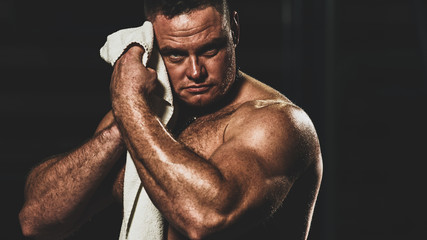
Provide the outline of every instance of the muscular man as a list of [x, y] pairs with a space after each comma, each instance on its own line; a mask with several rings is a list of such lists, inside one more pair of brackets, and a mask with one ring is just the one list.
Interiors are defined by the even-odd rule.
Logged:
[[183, 1], [194, 3], [170, 8], [161, 1], [150, 1], [154, 5], [147, 9], [147, 17], [153, 24], [157, 44], [167, 69], [177, 105], [180, 109], [175, 126], [164, 127], [153, 113], [147, 100], [156, 85], [156, 72], [141, 65], [142, 48], [138, 46], [131, 47], [115, 65], [110, 87], [112, 103], [112, 109], [101, 122], [94, 136], [80, 147], [68, 153], [53, 157], [33, 169], [28, 177], [25, 190], [25, 203], [20, 213], [21, 226], [25, 235], [45, 239], [56, 239], [67, 235], [115, 199], [121, 201], [123, 192], [123, 163], [120, 157], [126, 150], [130, 152], [144, 187], [153, 202], [167, 221], [166, 239], [306, 239], [322, 177], [322, 161], [318, 139], [313, 125], [306, 113], [277, 91], [244, 73], [236, 69], [235, 49], [239, 40], [239, 22], [237, 12], [229, 12], [226, 1]]

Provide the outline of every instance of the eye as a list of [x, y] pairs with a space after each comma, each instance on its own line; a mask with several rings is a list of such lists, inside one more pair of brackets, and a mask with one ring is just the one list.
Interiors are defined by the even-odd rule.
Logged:
[[167, 57], [170, 62], [177, 63], [183, 60], [184, 59], [184, 55], [177, 53], [170, 53]]
[[211, 48], [213, 49], [209, 49], [204, 52], [203, 55], [207, 57], [212, 57], [218, 54], [219, 50], [216, 48]]

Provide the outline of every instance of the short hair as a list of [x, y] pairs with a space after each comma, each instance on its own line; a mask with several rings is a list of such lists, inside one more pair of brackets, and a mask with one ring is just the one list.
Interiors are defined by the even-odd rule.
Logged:
[[226, 0], [144, 0], [144, 9], [145, 17], [150, 21], [154, 21], [155, 16], [159, 14], [166, 16], [168, 18], [172, 18], [179, 15], [184, 14], [190, 13], [193, 11], [203, 9], [210, 6], [214, 7], [221, 15], [226, 14], [230, 15], [230, 1]]

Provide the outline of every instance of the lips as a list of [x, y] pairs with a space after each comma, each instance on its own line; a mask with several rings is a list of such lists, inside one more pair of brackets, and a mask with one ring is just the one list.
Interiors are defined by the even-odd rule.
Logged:
[[190, 93], [195, 94], [201, 94], [206, 92], [213, 86], [209, 85], [191, 85], [193, 86], [186, 87], [185, 90]]

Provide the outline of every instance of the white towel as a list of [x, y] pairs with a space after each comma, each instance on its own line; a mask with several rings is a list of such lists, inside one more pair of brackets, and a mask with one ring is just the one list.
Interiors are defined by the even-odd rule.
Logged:
[[[101, 57], [113, 66], [116, 61], [131, 44], [136, 43], [141, 45], [145, 50], [142, 61], [145, 66], [155, 69], [160, 83], [160, 87], [156, 89], [150, 99], [150, 104], [153, 110], [165, 126], [169, 123], [174, 110], [173, 105], [172, 93], [166, 69], [163, 61], [157, 49], [153, 48], [154, 36], [153, 28], [151, 23], [147, 21], [139, 27], [120, 30], [108, 36], [105, 44], [100, 50]], [[124, 182], [123, 220], [119, 240], [130, 239], [163, 240], [164, 225], [163, 218], [158, 209], [154, 206], [142, 185], [134, 163], [129, 153], [127, 153]]]

